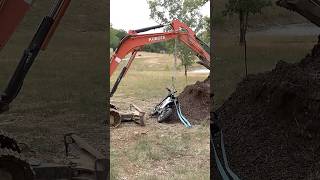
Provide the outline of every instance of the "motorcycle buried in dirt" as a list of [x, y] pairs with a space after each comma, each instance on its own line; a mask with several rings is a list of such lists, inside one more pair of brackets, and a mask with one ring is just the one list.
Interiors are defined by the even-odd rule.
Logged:
[[151, 117], [157, 117], [157, 121], [160, 123], [168, 121], [171, 115], [173, 114], [174, 110], [176, 110], [179, 119], [187, 128], [191, 128], [191, 124], [190, 123], [184, 115], [183, 117], [178, 99], [175, 94], [178, 92], [175, 89], [173, 90], [166, 88], [168, 92], [168, 95], [157, 105], [155, 107], [150, 114]]
[[174, 106], [175, 106], [175, 102], [177, 99], [175, 95], [175, 94], [177, 91], [176, 90], [172, 90], [168, 88], [166, 88], [168, 92], [168, 95], [157, 105], [155, 107], [152, 111], [150, 115], [151, 117], [155, 117], [158, 116], [157, 119], [159, 123], [161, 123], [167, 121], [170, 116], [173, 112]]

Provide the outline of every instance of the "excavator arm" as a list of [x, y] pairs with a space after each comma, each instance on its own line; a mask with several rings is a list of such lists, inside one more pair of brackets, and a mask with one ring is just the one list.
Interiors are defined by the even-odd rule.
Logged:
[[186, 25], [178, 20], [172, 20], [171, 26], [173, 30], [169, 32], [158, 33], [150, 34], [138, 34], [138, 33], [147, 31], [153, 29], [163, 27], [163, 25], [156, 26], [148, 28], [137, 30], [131, 30], [127, 36], [123, 38], [114, 54], [111, 58], [110, 65], [110, 76], [112, 76], [113, 72], [116, 70], [117, 66], [127, 54], [132, 53], [133, 51], [141, 49], [144, 45], [162, 42], [177, 38], [185, 44], [195, 52], [199, 58], [200, 56], [203, 63], [206, 68], [210, 68], [210, 56], [207, 47], [203, 47], [204, 43], [200, 39], [196, 37], [195, 33]]
[[197, 37], [195, 33], [185, 24], [176, 19], [171, 22], [171, 26], [172, 30], [168, 32], [148, 34], [137, 34], [143, 32], [150, 30], [163, 27], [163, 25], [153, 26], [154, 27], [145, 28], [137, 30], [130, 30], [127, 36], [122, 39], [117, 49], [111, 58], [110, 63], [110, 75], [111, 77], [116, 69], [117, 69], [118, 65], [122, 60], [126, 56], [131, 53], [131, 56], [126, 66], [122, 70], [113, 87], [111, 91], [111, 97], [115, 92], [121, 80], [127, 72], [131, 64], [134, 59], [136, 54], [144, 45], [162, 42], [177, 38], [178, 39], [187, 46], [194, 51], [201, 61], [199, 63], [209, 69], [210, 69], [210, 56], [209, 47]]
[[[66, 10], [71, 1], [72, 0], [56, 0], [53, 7], [50, 12], [49, 15], [44, 18], [43, 19], [39, 27], [27, 49], [25, 49], [20, 61], [5, 90], [0, 97], [0, 113], [4, 112], [9, 110], [9, 105], [16, 97], [20, 91], [22, 87], [25, 78], [37, 56], [40, 51], [45, 49], [54, 31]], [[0, 1], [6, 3], [12, 0], [7, 1]], [[11, 28], [15, 25], [11, 24]], [[0, 16], [0, 19], [4, 17]], [[8, 33], [6, 33], [8, 38]], [[13, 0], [11, 1], [17, 1]]]

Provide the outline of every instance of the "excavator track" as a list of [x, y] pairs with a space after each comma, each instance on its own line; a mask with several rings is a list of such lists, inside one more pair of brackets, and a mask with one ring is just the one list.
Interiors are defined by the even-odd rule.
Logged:
[[14, 137], [7, 133], [1, 130], [0, 131], [0, 149], [8, 149], [14, 152], [16, 152], [21, 153], [21, 149], [20, 149], [18, 144]]
[[17, 152], [9, 149], [4, 148], [0, 148], [0, 174], [1, 180], [34, 180], [34, 173], [28, 162]]

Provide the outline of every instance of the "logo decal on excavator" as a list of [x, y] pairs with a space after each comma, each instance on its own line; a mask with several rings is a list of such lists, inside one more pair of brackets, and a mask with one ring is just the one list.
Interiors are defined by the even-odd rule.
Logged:
[[119, 63], [121, 62], [121, 59], [118, 57], [116, 57], [115, 60], [118, 64]]
[[158, 36], [156, 37], [151, 37], [149, 38], [149, 42], [158, 41], [165, 40], [165, 36]]

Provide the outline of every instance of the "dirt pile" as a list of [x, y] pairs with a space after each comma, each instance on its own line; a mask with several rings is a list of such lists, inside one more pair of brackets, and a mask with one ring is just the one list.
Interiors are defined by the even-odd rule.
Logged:
[[[184, 116], [189, 120], [191, 124], [198, 124], [206, 120], [209, 120], [210, 112], [210, 82], [209, 78], [208, 78], [203, 81], [198, 81], [194, 84], [186, 86], [184, 90], [179, 94], [178, 98], [181, 108], [181, 110]], [[176, 113], [172, 113], [174, 114], [170, 117], [170, 122], [180, 122], [180, 121]], [[176, 112], [175, 109], [174, 112]]]
[[219, 118], [218, 122], [224, 130], [226, 149], [231, 168], [243, 179], [315, 179], [320, 178], [320, 35], [319, 42], [314, 47], [311, 53], [298, 63], [290, 64], [280, 61], [272, 71], [254, 75], [250, 75], [239, 84], [236, 90], [224, 104], [216, 111]]

